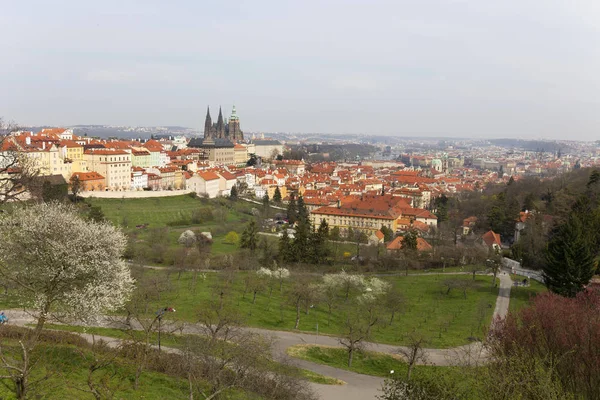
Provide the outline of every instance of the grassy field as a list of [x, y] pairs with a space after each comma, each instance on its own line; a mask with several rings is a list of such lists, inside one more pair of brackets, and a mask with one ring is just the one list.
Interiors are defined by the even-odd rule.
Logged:
[[[90, 358], [94, 356], [90, 352], [71, 345], [48, 344], [39, 346], [36, 352], [43, 356], [36, 361], [36, 366], [30, 379], [34, 381], [47, 376], [36, 385], [36, 392], [30, 394], [31, 398], [58, 399], [94, 399], [92, 395], [80, 389], [87, 389], [86, 382]], [[151, 400], [174, 399], [189, 399], [188, 384], [187, 380], [147, 370], [141, 376], [138, 390], [133, 389], [132, 380], [135, 373], [134, 365], [128, 364], [126, 360], [116, 359], [110, 370], [110, 383], [115, 388], [114, 399], [138, 399]], [[259, 399], [259, 397], [250, 393], [235, 390], [228, 393], [227, 398], [238, 400], [247, 399]], [[15, 398], [13, 393], [9, 390], [10, 382], [6, 381], [8, 387], [0, 384], [0, 397], [4, 399], [11, 399]], [[14, 340], [3, 340], [3, 350], [7, 351], [7, 347], [18, 346]]]
[[[383, 313], [379, 324], [374, 327], [372, 340], [383, 343], [400, 344], [405, 343], [409, 334], [414, 331], [420, 332], [428, 338], [428, 346], [443, 348], [456, 346], [468, 343], [470, 337], [482, 337], [491, 319], [497, 295], [497, 289], [491, 289], [491, 277], [477, 276], [473, 287], [467, 290], [466, 299], [461, 291], [454, 289], [448, 295], [443, 283], [448, 276], [439, 275], [417, 276], [408, 275], [383, 278], [402, 291], [406, 299], [405, 311], [396, 317], [390, 326], [390, 315]], [[291, 280], [285, 282], [280, 293], [278, 284], [274, 282], [274, 288], [271, 294], [268, 288], [258, 293], [253, 305], [251, 293], [243, 294], [247, 272], [237, 272], [229, 298], [243, 314], [247, 325], [277, 330], [292, 330], [295, 322], [295, 307], [286, 299], [286, 293], [291, 285]], [[161, 300], [153, 302], [152, 306], [157, 308], [171, 306], [177, 309], [177, 313], [173, 317], [194, 323], [196, 311], [202, 303], [212, 298], [213, 290], [218, 278], [216, 273], [207, 273], [200, 275], [194, 289], [192, 273], [184, 273], [179, 280], [176, 274], [170, 274], [168, 289], [161, 293]], [[300, 319], [299, 330], [316, 334], [316, 326], [319, 325], [319, 334], [338, 335], [342, 330], [342, 317], [334, 310], [329, 324], [327, 306], [316, 301], [307, 316], [303, 310]], [[150, 271], [146, 270], [145, 277], [154, 277], [165, 272]], [[472, 280], [471, 276], [464, 275], [453, 277], [457, 279]], [[314, 282], [320, 281], [320, 277], [313, 276]]]
[[[48, 324], [44, 327], [47, 329], [81, 333], [86, 333], [95, 335], [127, 340], [131, 340], [132, 336], [138, 339], [143, 338], [143, 333], [139, 331], [126, 331], [121, 329], [96, 327], [89, 327], [69, 325]], [[289, 373], [299, 376], [308, 381], [321, 384], [334, 385], [344, 384], [344, 382], [337, 379], [326, 376], [304, 369], [293, 367], [289, 367]], [[182, 344], [184, 336], [172, 334], [164, 331], [161, 335], [161, 345], [167, 347], [180, 348]], [[151, 344], [158, 344], [158, 336], [156, 332], [152, 332], [150, 340]], [[274, 368], [278, 369], [278, 365], [274, 362]]]

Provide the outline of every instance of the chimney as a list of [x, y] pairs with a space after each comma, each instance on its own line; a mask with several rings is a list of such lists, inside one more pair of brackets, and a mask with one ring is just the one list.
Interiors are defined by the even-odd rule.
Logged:
[[42, 149], [45, 150], [46, 146], [46, 144], [44, 140], [42, 143]]

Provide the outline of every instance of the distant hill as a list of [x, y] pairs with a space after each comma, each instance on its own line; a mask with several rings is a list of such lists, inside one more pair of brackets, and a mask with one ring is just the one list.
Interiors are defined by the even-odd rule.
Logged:
[[560, 151], [565, 153], [573, 149], [570, 145], [563, 143], [559, 143], [555, 141], [543, 140], [533, 140], [511, 139], [507, 138], [505, 139], [491, 139], [489, 142], [496, 145], [511, 148], [516, 148], [528, 151], [543, 152], [548, 152], [552, 153]]

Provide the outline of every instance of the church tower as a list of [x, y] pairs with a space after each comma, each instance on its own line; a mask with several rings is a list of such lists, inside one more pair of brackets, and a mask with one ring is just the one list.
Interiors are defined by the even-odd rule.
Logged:
[[216, 128], [216, 137], [219, 138], [225, 138], [225, 126], [222, 114], [221, 106], [219, 109], [219, 113]]
[[205, 121], [204, 134], [204, 138], [207, 138], [211, 136], [212, 124], [209, 107], [207, 107], [207, 113]]
[[243, 133], [240, 127], [239, 117], [237, 116], [236, 111], [235, 105], [233, 105], [231, 115], [229, 119], [228, 127], [229, 139], [233, 141], [243, 141]]

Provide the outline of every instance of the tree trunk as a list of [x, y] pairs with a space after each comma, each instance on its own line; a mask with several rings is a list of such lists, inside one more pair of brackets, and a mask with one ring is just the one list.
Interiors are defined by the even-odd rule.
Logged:
[[353, 359], [353, 352], [354, 350], [352, 346], [348, 349], [348, 367], [351, 368]]
[[254, 292], [253, 290], [253, 297], [252, 304], [255, 304], [257, 293], [256, 289]]
[[296, 304], [296, 319], [294, 329], [298, 329], [300, 320], [300, 301], [298, 300]]
[[389, 323], [389, 326], [391, 326], [393, 322], [395, 314], [395, 311], [392, 311], [391, 316]]

